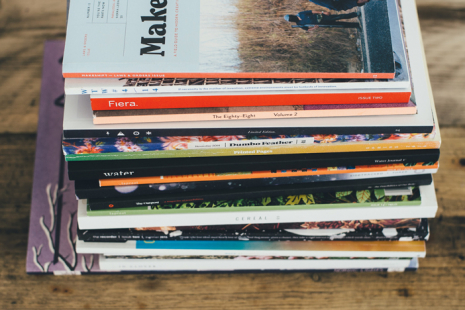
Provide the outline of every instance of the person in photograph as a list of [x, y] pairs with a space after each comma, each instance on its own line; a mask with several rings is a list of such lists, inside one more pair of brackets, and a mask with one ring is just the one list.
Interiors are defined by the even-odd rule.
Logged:
[[313, 31], [321, 26], [328, 27], [357, 28], [361, 25], [357, 22], [341, 22], [338, 20], [345, 19], [349, 19], [357, 17], [359, 15], [355, 12], [347, 14], [341, 14], [333, 15], [329, 12], [319, 11], [309, 11], [311, 10], [299, 12], [297, 15], [285, 15], [284, 19], [289, 22], [294, 22], [298, 26], [304, 30], [309, 31]]
[[312, 2], [317, 5], [330, 9], [330, 10], [341, 11], [347, 10], [351, 9], [355, 7], [360, 7], [364, 5], [370, 1], [371, 0], [310, 0], [308, 1]]

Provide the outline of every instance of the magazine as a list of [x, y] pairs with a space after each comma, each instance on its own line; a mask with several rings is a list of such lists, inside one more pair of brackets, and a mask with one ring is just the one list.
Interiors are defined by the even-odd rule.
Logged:
[[129, 161], [125, 160], [115, 161], [68, 161], [69, 179], [74, 180], [93, 180], [111, 178], [115, 176], [113, 172], [118, 171], [118, 177], [141, 177], [159, 175], [173, 175], [234, 172], [244, 171], [283, 170], [301, 169], [303, 167], [311, 167], [316, 168], [367, 165], [394, 164], [398, 163], [437, 162], [440, 154], [439, 149], [410, 149], [405, 151], [397, 150], [370, 152], [350, 152], [326, 153], [324, 157], [319, 154], [294, 154], [274, 156], [260, 155], [251, 157], [237, 156], [209, 157], [194, 157], [187, 159], [136, 159]]
[[345, 104], [323, 105], [299, 105], [277, 106], [241, 107], [199, 108], [171, 109], [121, 110], [99, 111], [93, 111], [93, 124], [102, 124], [135, 123], [156, 122], [189, 121], [233, 120], [248, 119], [262, 119], [266, 118], [270, 119], [311, 117], [358, 116], [383, 115], [399, 115], [416, 114], [417, 110], [416, 105], [411, 102], [404, 104]]
[[303, 241], [344, 240], [383, 240], [402, 241], [425, 240], [429, 238], [428, 219], [395, 219], [393, 220], [365, 220], [326, 222], [310, 222], [288, 223], [233, 225], [205, 226], [193, 226], [181, 227], [177, 226], [151, 227], [128, 229], [112, 229], [78, 230], [78, 239], [88, 242], [119, 242], [131, 240], [229, 240], [294, 241], [299, 240]]
[[158, 241], [127, 241], [123, 243], [111, 242], [84, 242], [78, 239], [77, 244], [78, 253], [86, 254], [95, 253], [107, 255], [208, 255], [253, 256], [300, 256], [323, 257], [378, 257], [385, 258], [389, 257], [400, 258], [425, 257], [425, 241], [413, 241], [409, 242], [397, 241], [295, 241], [291, 242], [271, 241], [188, 241], [179, 240], [171, 241], [166, 240]]
[[309, 168], [286, 170], [254, 171], [229, 172], [221, 173], [194, 174], [182, 175], [168, 175], [141, 177], [132, 177], [129, 171], [126, 176], [119, 173], [114, 173], [112, 178], [109, 172], [109, 178], [99, 180], [99, 186], [117, 186], [147, 184], [166, 184], [180, 182], [194, 182], [211, 181], [234, 180], [252, 179], [273, 178], [307, 176], [336, 175], [358, 173], [406, 171], [411, 171], [418, 174], [428, 172], [433, 173], [438, 167], [438, 163], [402, 163], [383, 165], [358, 166], [340, 167]]
[[216, 196], [212, 191], [219, 194], [216, 199], [227, 196], [242, 195], [249, 191], [257, 192], [262, 191], [276, 191], [277, 195], [290, 191], [297, 194], [304, 188], [314, 191], [324, 190], [337, 191], [368, 189], [387, 189], [418, 186], [431, 184], [432, 179], [431, 174], [437, 170], [426, 170], [414, 172], [416, 171], [386, 172], [381, 172], [350, 174], [312, 176], [234, 180], [216, 181], [184, 182], [116, 186], [100, 187], [98, 180], [81, 180], [75, 181], [76, 196], [80, 199], [125, 199], [135, 199], [139, 196], [150, 196], [149, 202], [156, 198], [158, 202], [167, 201], [175, 201], [181, 199], [188, 201], [201, 200], [212, 200], [206, 197]]
[[[255, 207], [255, 211], [247, 211], [245, 207], [226, 207], [227, 203], [219, 207], [217, 212], [210, 212], [209, 208], [201, 209], [190, 208], [175, 210], [161, 210], [151, 211], [151, 214], [128, 215], [108, 215], [92, 216], [88, 214], [87, 199], [79, 200], [78, 209], [78, 221], [80, 229], [107, 229], [164, 226], [224, 225], [256, 223], [286, 223], [304, 221], [327, 221], [377, 219], [418, 218], [430, 218], [434, 217], [438, 208], [433, 184], [420, 187], [421, 202], [419, 206], [415, 201], [408, 202], [413, 205], [405, 205], [401, 206], [389, 205], [389, 202], [366, 202], [370, 196], [363, 190], [359, 195], [360, 199], [367, 199], [362, 204], [343, 203], [332, 208], [330, 204], [317, 205], [312, 203], [316, 197], [303, 196], [288, 200], [290, 204], [286, 206], [266, 207]], [[259, 202], [260, 204], [271, 203], [271, 199]], [[302, 203], [301, 205], [292, 205], [293, 202]]]
[[270, 271], [274, 270], [303, 271], [308, 272], [337, 271], [378, 271], [399, 272], [416, 270], [418, 266], [418, 258], [342, 258], [321, 258], [294, 256], [191, 256], [183, 256], [179, 255], [171, 256], [110, 256], [100, 255], [100, 269], [110, 271], [169, 271], [173, 270], [190, 271], [224, 271], [238, 270], [247, 271], [266, 270]]
[[363, 5], [331, 11], [312, 2], [286, 0], [279, 4], [261, 0], [172, 0], [156, 1], [140, 0], [134, 1], [120, 0], [111, 5], [108, 1], [88, 2], [72, 0], [70, 4], [66, 44], [63, 67], [63, 77], [119, 77], [232, 78], [271, 78], [395, 78], [394, 58], [389, 23], [400, 21], [389, 17], [388, 3], [396, 0], [372, 1]]

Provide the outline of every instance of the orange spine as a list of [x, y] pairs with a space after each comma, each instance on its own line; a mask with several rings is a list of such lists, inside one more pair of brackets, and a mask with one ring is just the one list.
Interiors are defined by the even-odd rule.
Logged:
[[423, 163], [418, 163], [414, 166], [405, 166], [402, 164], [393, 164], [381, 165], [357, 166], [353, 169], [340, 170], [336, 167], [326, 167], [322, 168], [294, 170], [258, 171], [247, 173], [242, 172], [226, 174], [217, 174], [213, 173], [203, 174], [181, 175], [161, 176], [130, 178], [126, 178], [104, 179], [100, 180], [100, 186], [122, 186], [127, 185], [154, 184], [178, 182], [191, 182], [210, 181], [231, 180], [248, 179], [265, 178], [292, 177], [318, 175], [340, 174], [353, 173], [373, 172], [396, 171], [418, 170], [429, 169], [438, 169], [438, 163], [430, 166], [423, 166]]
[[226, 107], [255, 106], [277, 106], [302, 104], [306, 105], [321, 104], [353, 104], [406, 103], [409, 101], [411, 93], [406, 92], [368, 93], [363, 92], [359, 93], [342, 93], [324, 94], [320, 93], [304, 94], [243, 95], [239, 94], [235, 95], [187, 96], [140, 97], [114, 98], [99, 98], [95, 97], [91, 98], [92, 110], [121, 110], [144, 109], [192, 108]]

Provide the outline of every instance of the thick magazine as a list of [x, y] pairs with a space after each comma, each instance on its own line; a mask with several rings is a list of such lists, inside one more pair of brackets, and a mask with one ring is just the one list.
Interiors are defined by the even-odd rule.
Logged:
[[304, 221], [330, 221], [382, 219], [417, 218], [431, 218], [435, 216], [438, 207], [435, 195], [434, 184], [424, 186], [420, 186], [421, 204], [399, 206], [391, 205], [387, 202], [379, 203], [369, 203], [364, 206], [352, 207], [350, 203], [331, 208], [331, 204], [316, 206], [311, 203], [311, 199], [303, 197], [298, 198], [300, 202], [307, 201], [304, 205], [293, 205], [289, 208], [276, 207], [271, 210], [264, 210], [260, 206], [257, 211], [239, 211], [240, 208], [218, 208], [222, 211], [208, 213], [190, 210], [187, 217], [185, 211], [178, 214], [169, 210], [155, 214], [125, 215], [110, 215], [92, 216], [88, 215], [87, 200], [79, 200], [78, 209], [78, 221], [80, 229], [105, 229], [166, 226], [223, 225], [257, 223], [286, 223]]

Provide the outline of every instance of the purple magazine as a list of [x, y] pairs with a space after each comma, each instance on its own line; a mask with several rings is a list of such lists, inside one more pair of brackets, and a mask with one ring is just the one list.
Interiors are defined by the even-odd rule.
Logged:
[[98, 255], [85, 255], [77, 254], [75, 248], [77, 237], [77, 223], [76, 219], [77, 203], [74, 190], [74, 182], [68, 180], [66, 163], [64, 159], [61, 147], [64, 97], [64, 81], [62, 77], [62, 62], [64, 47], [64, 41], [49, 41], [45, 43], [43, 64], [42, 80], [34, 172], [26, 269], [27, 273], [79, 274], [90, 272], [99, 272], [98, 263]]

